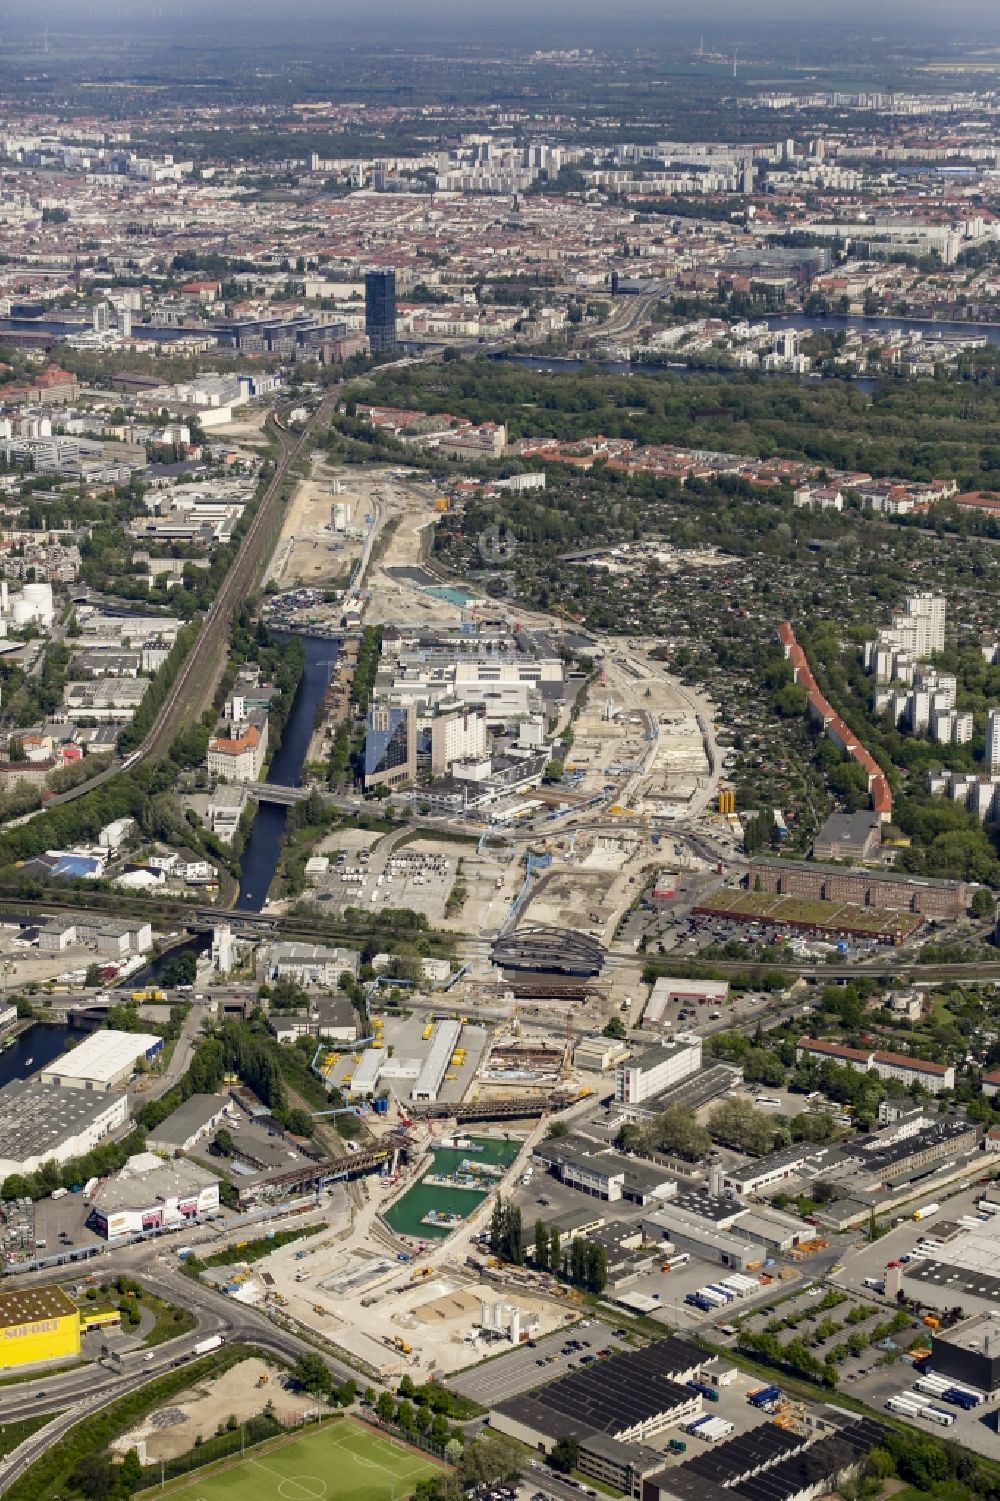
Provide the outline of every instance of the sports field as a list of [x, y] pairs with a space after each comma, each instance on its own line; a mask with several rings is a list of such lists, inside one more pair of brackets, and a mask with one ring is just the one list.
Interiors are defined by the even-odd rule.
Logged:
[[440, 1471], [440, 1467], [421, 1453], [384, 1434], [347, 1418], [278, 1442], [242, 1459], [236, 1458], [168, 1487], [171, 1497], [191, 1501], [400, 1501], [411, 1494], [418, 1481]]

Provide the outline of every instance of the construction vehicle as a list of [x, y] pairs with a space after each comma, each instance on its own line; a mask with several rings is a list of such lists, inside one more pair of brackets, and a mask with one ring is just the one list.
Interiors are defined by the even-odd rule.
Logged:
[[940, 1319], [934, 1315], [929, 1314], [923, 1316], [922, 1323], [927, 1327], [931, 1329], [938, 1329], [940, 1326]]
[[269, 1381], [269, 1376], [265, 1372], [258, 1377], [256, 1384], [256, 1388], [259, 1389], [267, 1385]]
[[424, 1279], [433, 1274], [433, 1267], [429, 1266], [425, 1266], [414, 1269], [411, 1274], [412, 1280], [417, 1280]]
[[429, 1023], [423, 1028], [422, 1035], [422, 1040], [426, 1041], [430, 1039], [433, 1031], [433, 1023]]
[[321, 1316], [326, 1316], [327, 1310], [320, 1305], [313, 1304], [313, 1312]]
[[412, 1347], [400, 1337], [396, 1336], [392, 1342], [398, 1350], [407, 1355], [412, 1354]]

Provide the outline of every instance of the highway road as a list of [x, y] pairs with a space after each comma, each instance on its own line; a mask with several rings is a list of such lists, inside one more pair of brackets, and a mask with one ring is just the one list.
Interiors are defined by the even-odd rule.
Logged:
[[[101, 1275], [113, 1277], [125, 1270], [159, 1296], [190, 1309], [198, 1319], [197, 1330], [146, 1351], [140, 1349], [124, 1354], [121, 1362], [105, 1361], [80, 1367], [60, 1375], [41, 1375], [35, 1380], [0, 1389], [0, 1424], [51, 1413], [59, 1415], [0, 1462], [0, 1495], [8, 1489], [42, 1453], [81, 1421], [172, 1368], [177, 1361], [193, 1357], [194, 1346], [209, 1335], [218, 1333], [228, 1342], [240, 1342], [260, 1348], [291, 1364], [301, 1353], [315, 1352], [314, 1345], [274, 1325], [262, 1312], [219, 1295], [182, 1273], [167, 1253], [144, 1246], [142, 1260], [119, 1252], [101, 1262]], [[357, 1378], [357, 1372], [324, 1355], [336, 1383]], [[15, 1279], [28, 1286], [35, 1279]]]

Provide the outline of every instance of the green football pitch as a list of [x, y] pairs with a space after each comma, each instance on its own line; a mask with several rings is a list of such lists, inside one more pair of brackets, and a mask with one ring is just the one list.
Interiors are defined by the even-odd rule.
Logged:
[[172, 1501], [294, 1501], [400, 1501], [411, 1494], [418, 1481], [440, 1471], [439, 1467], [427, 1457], [383, 1433], [346, 1419], [264, 1447], [259, 1452], [231, 1460], [184, 1481], [167, 1485]]

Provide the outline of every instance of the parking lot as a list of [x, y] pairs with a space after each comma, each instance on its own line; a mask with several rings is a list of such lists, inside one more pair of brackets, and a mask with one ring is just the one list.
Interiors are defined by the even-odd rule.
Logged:
[[431, 920], [441, 920], [455, 877], [458, 857], [449, 853], [404, 848], [384, 854], [380, 851], [340, 851], [325, 875], [317, 878], [314, 892], [315, 900], [329, 903], [332, 908], [361, 907], [376, 910], [405, 907], [423, 913]]
[[[557, 1332], [521, 1346], [449, 1378], [447, 1383], [450, 1388], [485, 1407], [490, 1407], [556, 1378], [579, 1366], [584, 1357], [595, 1355], [600, 1348], [615, 1352], [625, 1347], [625, 1343], [614, 1335], [612, 1327], [599, 1321], [583, 1320], [563, 1333]], [[568, 1340], [579, 1340], [581, 1348], [563, 1351]]]
[[[954, 1414], [955, 1420], [953, 1424], [945, 1428], [921, 1418], [906, 1418], [925, 1432], [934, 1433], [937, 1437], [960, 1443], [982, 1454], [995, 1458], [998, 1451], [997, 1432], [983, 1420], [988, 1417], [991, 1424], [996, 1414], [996, 1404], [982, 1406], [967, 1412], [944, 1402], [933, 1403]], [[892, 1366], [876, 1368], [850, 1388], [851, 1393], [861, 1398], [877, 1411], [885, 1411], [885, 1402], [891, 1396], [913, 1392], [913, 1384], [917, 1375], [908, 1361], [901, 1361]]]

